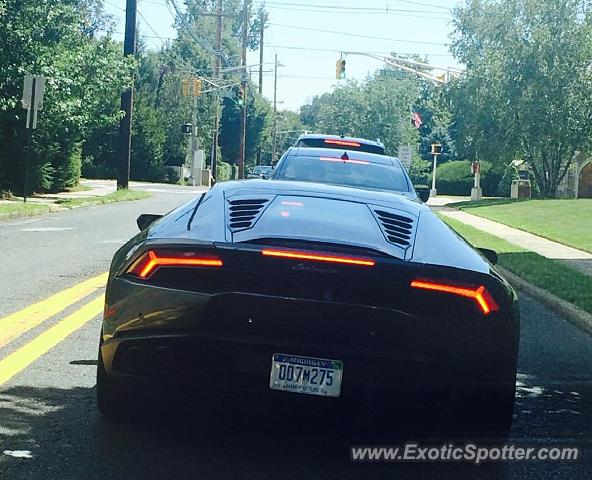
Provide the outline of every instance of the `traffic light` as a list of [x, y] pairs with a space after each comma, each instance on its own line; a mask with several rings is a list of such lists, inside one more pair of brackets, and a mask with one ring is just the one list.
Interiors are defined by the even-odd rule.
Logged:
[[200, 96], [202, 87], [202, 81], [198, 78], [194, 78], [192, 79], [193, 87], [193, 96]]
[[245, 95], [246, 85], [242, 84], [239, 87], [237, 95], [237, 100], [238, 104], [242, 106], [244, 104], [245, 100]]
[[344, 59], [340, 59], [336, 61], [336, 79], [344, 79], [345, 77], [345, 72], [346, 62]]
[[201, 95], [202, 83], [201, 79], [193, 77], [182, 80], [182, 95], [186, 97], [190, 96], [194, 96], [196, 97]]
[[193, 126], [191, 123], [181, 124], [181, 132], [184, 134], [191, 134], [192, 132]]
[[182, 79], [182, 95], [187, 97], [188, 95], [189, 97], [189, 81], [188, 79], [184, 79], [183, 81]]

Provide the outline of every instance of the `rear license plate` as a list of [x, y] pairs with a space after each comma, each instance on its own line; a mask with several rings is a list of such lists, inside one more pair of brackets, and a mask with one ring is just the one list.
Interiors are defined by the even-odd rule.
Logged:
[[304, 394], [334, 397], [340, 396], [343, 367], [343, 361], [298, 356], [279, 353], [275, 353], [272, 358], [272, 362], [270, 378], [270, 388], [272, 389]]

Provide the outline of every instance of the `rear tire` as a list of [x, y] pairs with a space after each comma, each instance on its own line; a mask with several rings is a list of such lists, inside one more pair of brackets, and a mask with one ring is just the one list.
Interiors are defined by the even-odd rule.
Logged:
[[131, 416], [131, 412], [132, 398], [128, 391], [124, 390], [122, 386], [113, 378], [108, 375], [105, 369], [100, 347], [99, 349], [97, 369], [96, 386], [96, 397], [98, 410], [104, 418], [114, 421], [130, 420]]

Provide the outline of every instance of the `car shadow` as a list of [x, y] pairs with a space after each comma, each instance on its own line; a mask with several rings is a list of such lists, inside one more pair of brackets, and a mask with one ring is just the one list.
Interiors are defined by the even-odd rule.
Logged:
[[65, 389], [21, 387], [16, 386], [0, 392], [0, 477], [13, 480], [82, 479], [168, 479], [215, 479], [368, 478], [468, 478], [507, 478], [507, 465], [501, 463], [476, 466], [464, 463], [351, 463], [347, 438], [326, 429], [323, 419], [311, 416], [309, 425], [295, 430], [288, 413], [285, 421], [271, 425], [261, 420], [261, 412], [248, 416], [227, 415], [221, 420], [217, 411], [213, 416], [209, 411], [191, 412], [169, 405], [148, 421], [136, 423], [111, 423], [103, 419], [96, 410], [94, 389], [82, 388]]

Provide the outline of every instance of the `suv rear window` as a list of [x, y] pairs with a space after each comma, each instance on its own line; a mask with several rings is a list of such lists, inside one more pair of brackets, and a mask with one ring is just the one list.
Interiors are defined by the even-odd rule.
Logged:
[[352, 150], [378, 154], [384, 154], [385, 152], [383, 147], [377, 145], [369, 144], [355, 140], [345, 139], [321, 138], [306, 138], [298, 140], [296, 147], [321, 148], [330, 148], [342, 150]]
[[333, 157], [315, 156], [288, 155], [283, 159], [274, 179], [313, 182], [361, 188], [366, 188], [389, 191], [409, 192], [409, 185], [401, 168], [397, 165], [377, 163], [357, 159], [353, 154], [345, 160], [337, 156]]

